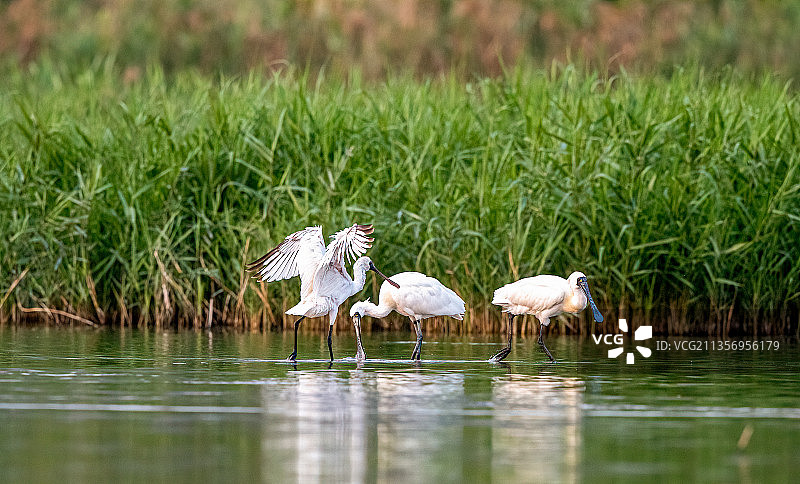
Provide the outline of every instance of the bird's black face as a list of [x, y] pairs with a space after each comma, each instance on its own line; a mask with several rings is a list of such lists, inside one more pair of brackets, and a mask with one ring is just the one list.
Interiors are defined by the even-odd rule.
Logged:
[[599, 311], [592, 297], [588, 287], [588, 282], [586, 277], [579, 277], [577, 280], [577, 284], [582, 290], [585, 294], [592, 309], [594, 320], [597, 322], [603, 322], [604, 319], [602, 315]]
[[369, 269], [375, 272], [392, 285], [396, 288], [397, 288], [401, 287], [395, 282], [390, 279], [379, 270], [376, 268], [374, 264], [370, 261], [369, 265]]

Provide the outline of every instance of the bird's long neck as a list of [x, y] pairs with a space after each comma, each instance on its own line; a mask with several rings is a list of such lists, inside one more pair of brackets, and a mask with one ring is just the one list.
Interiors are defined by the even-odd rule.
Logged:
[[361, 266], [357, 265], [353, 269], [353, 274], [354, 276], [352, 286], [353, 290], [352, 294], [356, 294], [362, 290], [365, 284], [366, 280], [366, 273], [367, 269]]
[[368, 301], [364, 302], [365, 315], [375, 318], [382, 318], [388, 315], [392, 310], [392, 308], [387, 306], [382, 305], [377, 305]]

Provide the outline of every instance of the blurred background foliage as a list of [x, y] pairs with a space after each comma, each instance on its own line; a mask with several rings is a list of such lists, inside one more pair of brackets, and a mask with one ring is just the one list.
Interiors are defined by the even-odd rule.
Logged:
[[8, 64], [26, 64], [44, 57], [69, 66], [86, 66], [99, 56], [114, 56], [129, 81], [137, 80], [148, 65], [157, 64], [168, 74], [190, 68], [213, 74], [282, 69], [287, 64], [309, 69], [313, 74], [322, 68], [344, 75], [355, 69], [368, 79], [381, 79], [397, 69], [423, 76], [455, 72], [465, 75], [497, 76], [505, 67], [519, 63], [548, 66], [553, 61], [574, 61], [578, 59], [601, 72], [617, 73], [621, 67], [638, 72], [670, 72], [676, 64], [691, 62], [712, 68], [730, 64], [747, 73], [775, 72], [794, 78], [800, 71], [800, 57], [795, 53], [800, 41], [800, 2], [790, 0], [630, 1], [579, 0], [567, 2], [552, 0], [521, 1], [511, 0], [302, 0], [298, 1], [276, 0], [7, 0], [0, 3], [0, 56]]

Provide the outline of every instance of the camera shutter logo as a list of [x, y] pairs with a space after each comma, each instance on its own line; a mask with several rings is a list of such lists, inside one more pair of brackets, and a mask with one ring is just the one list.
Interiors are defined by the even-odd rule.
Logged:
[[[634, 333], [634, 341], [643, 341], [652, 338], [652, 326], [639, 326]], [[608, 351], [608, 357], [613, 359], [616, 358], [624, 352], [624, 347], [620, 346], [621, 347], [614, 348]], [[651, 349], [646, 347], [637, 345], [636, 349], [643, 357], [648, 358], [650, 357], [652, 353]], [[629, 331], [628, 325], [626, 319], [619, 319], [619, 329], [626, 333]], [[631, 352], [626, 352], [626, 360], [627, 364], [634, 364], [635, 357], [635, 353]]]

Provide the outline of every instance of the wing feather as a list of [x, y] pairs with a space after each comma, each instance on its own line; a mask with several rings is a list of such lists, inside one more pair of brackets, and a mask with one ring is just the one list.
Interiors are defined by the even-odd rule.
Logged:
[[288, 236], [277, 246], [260, 258], [250, 263], [245, 267], [248, 271], [256, 274], [253, 278], [269, 282], [286, 279], [299, 275], [301, 278], [303, 289], [308, 285], [325, 251], [324, 240], [320, 226], [313, 226], [294, 233]]
[[372, 225], [364, 225], [354, 224], [353, 226], [343, 229], [331, 236], [331, 241], [327, 246], [321, 268], [333, 266], [342, 269], [345, 265], [347, 261], [351, 262], [366, 252], [372, 246], [374, 239], [368, 236], [373, 233], [374, 229]]

